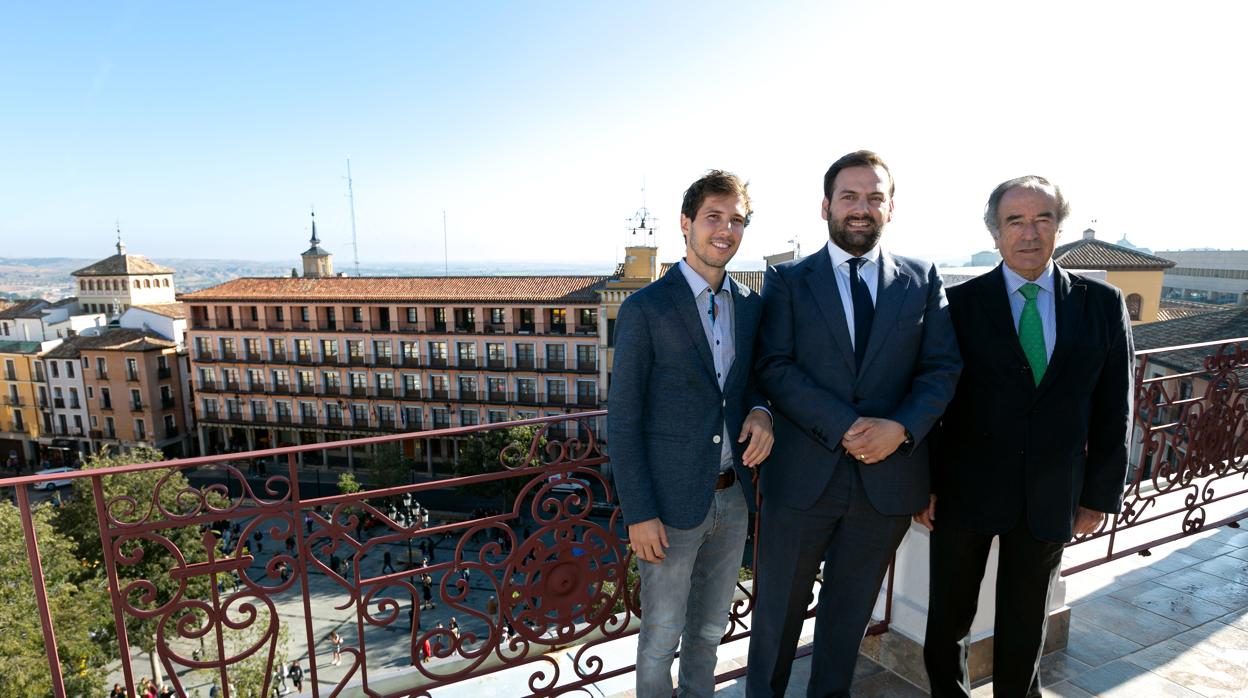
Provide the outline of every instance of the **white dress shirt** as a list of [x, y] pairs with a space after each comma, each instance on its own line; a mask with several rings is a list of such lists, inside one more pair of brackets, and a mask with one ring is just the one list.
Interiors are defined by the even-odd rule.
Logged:
[[1043, 272], [1034, 282], [1030, 282], [1015, 272], [1006, 264], [1002, 264], [1004, 278], [1015, 329], [1018, 330], [1022, 311], [1026, 300], [1019, 290], [1025, 283], [1034, 283], [1040, 287], [1041, 291], [1036, 297], [1037, 307], [1042, 324], [1047, 357], [1051, 359], [1055, 344], [1056, 326], [1055, 303], [1055, 268], [1051, 259]]
[[[853, 303], [850, 282], [851, 267], [848, 260], [855, 258], [851, 254], [842, 249], [829, 240], [827, 248], [835, 274], [847, 323], [851, 344], [855, 342], [855, 329]], [[875, 305], [877, 299], [881, 252], [878, 244], [861, 257], [864, 261], [859, 268], [859, 277], [865, 284]]]

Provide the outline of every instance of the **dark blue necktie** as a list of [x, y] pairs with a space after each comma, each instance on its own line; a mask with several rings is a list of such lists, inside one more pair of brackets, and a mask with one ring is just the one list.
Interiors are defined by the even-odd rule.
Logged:
[[858, 257], [849, 259], [850, 271], [850, 283], [854, 317], [854, 342], [856, 366], [860, 368], [864, 359], [874, 315], [874, 307], [871, 295], [865, 282], [860, 278], [859, 269], [868, 260]]

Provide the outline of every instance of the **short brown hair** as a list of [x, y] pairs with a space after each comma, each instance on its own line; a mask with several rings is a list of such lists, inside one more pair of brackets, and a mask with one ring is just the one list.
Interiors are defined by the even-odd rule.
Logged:
[[696, 181], [685, 191], [682, 203], [681, 214], [693, 221], [705, 199], [710, 196], [721, 195], [736, 195], [740, 197], [745, 211], [745, 223], [748, 227], [753, 212], [748, 191], [748, 182], [744, 182], [735, 174], [722, 170], [710, 170], [702, 177]]
[[844, 155], [832, 164], [825, 174], [823, 189], [825, 198], [831, 199], [833, 186], [837, 175], [843, 170], [852, 167], [880, 167], [887, 173], [889, 182], [889, 199], [893, 198], [895, 190], [895, 183], [887, 165], [879, 155], [872, 151], [866, 150], [860, 150]]

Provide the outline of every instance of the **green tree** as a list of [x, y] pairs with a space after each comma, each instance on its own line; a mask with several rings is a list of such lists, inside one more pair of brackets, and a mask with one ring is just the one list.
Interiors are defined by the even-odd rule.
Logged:
[[[269, 682], [270, 694], [275, 686], [273, 673], [281, 670], [284, 675], [289, 656], [288, 651], [289, 634], [288, 625], [279, 621], [276, 634], [275, 651], [272, 667], [268, 664], [269, 654], [267, 644], [250, 656], [226, 667], [228, 679], [233, 689], [230, 694], [239, 698], [268, 698], [263, 694], [266, 678]], [[260, 643], [269, 627], [269, 620], [262, 610], [253, 623], [242, 630], [226, 632], [224, 639], [227, 657], [237, 656], [246, 650]], [[221, 681], [217, 671], [197, 673], [198, 680], [215, 685]], [[207, 643], [205, 650], [205, 661], [217, 660], [215, 644]], [[310, 677], [305, 677], [305, 688]], [[287, 683], [288, 690], [294, 688]]]
[[362, 487], [353, 474], [348, 472], [342, 472], [339, 477], [337, 483], [339, 490], [342, 494], [352, 494], [361, 491]]
[[[83, 561], [76, 557], [74, 543], [56, 532], [51, 525], [52, 507], [40, 506], [34, 509], [32, 518], [39, 545], [44, 580], [54, 624], [62, 674], [68, 695], [103, 695], [104, 666], [110, 657], [102, 645], [91, 637], [111, 625], [105, 588], [95, 575], [82, 575]], [[51, 679], [24, 541], [20, 510], [6, 502], [0, 505], [0, 696], [36, 696], [50, 694]]]
[[[542, 454], [547, 442], [543, 436], [533, 457], [529, 458], [531, 445], [539, 430], [538, 426], [519, 426], [506, 429], [495, 429], [476, 433], [465, 441], [454, 470], [457, 476], [465, 476], [499, 472], [505, 469], [504, 462], [508, 468], [532, 467], [540, 465]], [[465, 488], [468, 493], [477, 497], [502, 500], [504, 509], [509, 508], [511, 502], [530, 479], [522, 477], [511, 477], [473, 485]]]
[[[168, 518], [152, 505], [153, 496], [162, 478], [168, 478], [161, 487], [159, 497], [163, 509], [175, 513], [186, 513], [198, 503], [198, 498], [179, 494], [190, 487], [184, 475], [175, 469], [161, 469], [105, 476], [101, 478], [105, 503], [112, 502], [112, 516], [123, 522], [158, 522]], [[74, 497], [61, 508], [54, 522], [57, 531], [77, 545], [77, 555], [86, 563], [79, 581], [103, 575], [103, 549], [90, 479], [82, 478], [74, 481]], [[132, 581], [145, 580], [154, 586], [154, 600], [144, 602], [142, 590], [130, 594], [130, 603], [138, 608], [153, 609], [175, 597], [181, 582], [169, 573], [179, 566], [167, 546], [151, 540], [130, 538], [123, 543], [122, 550], [129, 556], [139, 547], [143, 554], [135, 564], [116, 564], [120, 590]], [[170, 542], [185, 558], [188, 564], [205, 561], [207, 556], [198, 524], [166, 528], [156, 532]], [[84, 469], [97, 469], [164, 460], [164, 455], [153, 447], [140, 446], [126, 453], [112, 455], [103, 453], [90, 457], [83, 465]], [[127, 613], [126, 622], [129, 642], [150, 653], [154, 648], [153, 638], [159, 619], [142, 619]], [[211, 580], [205, 575], [187, 577], [183, 598], [208, 599]], [[225, 506], [227, 501], [213, 492], [207, 496], [214, 506]], [[133, 500], [133, 512], [127, 510], [125, 496]], [[116, 638], [111, 623], [109, 637], [115, 642]]]

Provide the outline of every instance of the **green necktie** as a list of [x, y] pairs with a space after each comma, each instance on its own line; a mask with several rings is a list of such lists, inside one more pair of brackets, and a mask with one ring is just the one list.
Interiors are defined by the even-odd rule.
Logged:
[[1022, 296], [1026, 299], [1020, 317], [1018, 330], [1020, 343], [1029, 362], [1035, 383], [1039, 385], [1047, 366], [1047, 354], [1042, 323], [1038, 309], [1036, 298], [1041, 289], [1036, 283], [1025, 283], [1018, 289]]

